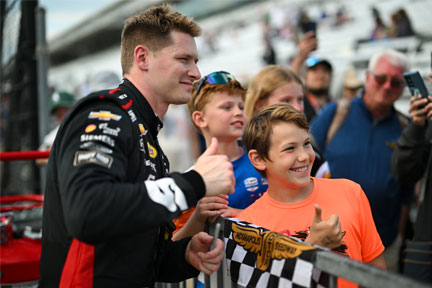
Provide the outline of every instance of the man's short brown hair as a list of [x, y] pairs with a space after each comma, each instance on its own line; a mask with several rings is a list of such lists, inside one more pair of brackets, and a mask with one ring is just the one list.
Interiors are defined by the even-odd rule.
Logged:
[[150, 51], [155, 52], [173, 43], [170, 32], [173, 30], [186, 33], [194, 37], [201, 35], [201, 29], [199, 25], [190, 18], [176, 11], [173, 7], [168, 4], [163, 5], [151, 7], [138, 15], [129, 17], [125, 22], [121, 37], [121, 62], [123, 74], [128, 73], [133, 64], [134, 55], [134, 50], [136, 46], [141, 44], [146, 46]]
[[[289, 104], [285, 103], [278, 104], [274, 104], [267, 107], [260, 111], [252, 117], [247, 125], [246, 125], [242, 140], [245, 147], [248, 152], [253, 149], [257, 150], [257, 154], [263, 159], [266, 159], [270, 161], [269, 156], [270, 140], [272, 132], [273, 126], [278, 123], [293, 123], [298, 127], [307, 131], [309, 131], [309, 125], [304, 114], [299, 111]], [[264, 171], [257, 171], [261, 173]]]

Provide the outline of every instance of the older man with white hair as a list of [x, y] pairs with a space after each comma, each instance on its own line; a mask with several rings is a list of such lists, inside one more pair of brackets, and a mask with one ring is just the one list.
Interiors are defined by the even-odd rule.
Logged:
[[[409, 185], [402, 185], [393, 178], [390, 167], [392, 153], [403, 128], [408, 124], [407, 118], [394, 109], [394, 103], [402, 94], [405, 85], [402, 74], [409, 69], [408, 58], [403, 54], [393, 50], [386, 50], [374, 54], [370, 60], [365, 82], [365, 88], [361, 97], [350, 100], [345, 116], [339, 117], [341, 113], [337, 111], [337, 103], [332, 103], [325, 107], [312, 123], [311, 131], [328, 162], [334, 178], [348, 178], [360, 184], [368, 197], [376, 226], [386, 250], [384, 253], [389, 269], [398, 272], [399, 252], [402, 243], [408, 204], [412, 195], [413, 187]], [[334, 121], [341, 122], [337, 130], [331, 139], [326, 139], [329, 128]]]

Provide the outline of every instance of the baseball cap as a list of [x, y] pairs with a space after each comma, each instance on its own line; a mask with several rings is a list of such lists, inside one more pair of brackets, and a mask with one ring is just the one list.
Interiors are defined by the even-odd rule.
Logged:
[[323, 64], [327, 66], [330, 70], [332, 70], [332, 66], [328, 60], [324, 58], [319, 58], [315, 56], [311, 56], [307, 58], [305, 62], [308, 69], [314, 67], [319, 64]]
[[56, 108], [63, 107], [71, 107], [75, 101], [75, 97], [71, 94], [65, 91], [55, 91], [52, 95], [50, 101], [50, 112], [52, 113]]

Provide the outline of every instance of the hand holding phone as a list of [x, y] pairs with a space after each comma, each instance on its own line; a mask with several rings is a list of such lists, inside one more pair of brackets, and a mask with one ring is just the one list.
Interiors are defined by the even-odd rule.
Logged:
[[314, 37], [318, 36], [317, 35], [317, 23], [313, 21], [309, 21], [301, 24], [302, 33], [305, 34], [310, 31], [313, 31], [314, 33]]
[[422, 96], [422, 98], [424, 98], [428, 99], [429, 93], [429, 92], [423, 80], [423, 79], [418, 71], [413, 71], [415, 72], [404, 72], [403, 76], [412, 96], [417, 96], [419, 92]]

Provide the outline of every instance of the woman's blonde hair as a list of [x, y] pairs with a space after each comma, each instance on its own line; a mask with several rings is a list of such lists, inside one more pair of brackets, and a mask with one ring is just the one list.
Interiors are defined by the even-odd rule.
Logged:
[[256, 105], [259, 100], [261, 101], [266, 99], [276, 89], [284, 85], [292, 82], [297, 83], [304, 87], [302, 80], [298, 76], [294, 71], [287, 67], [280, 65], [269, 65], [264, 68], [254, 76], [252, 80], [249, 84], [246, 95], [245, 106], [245, 113], [248, 118], [251, 118], [256, 112]]

